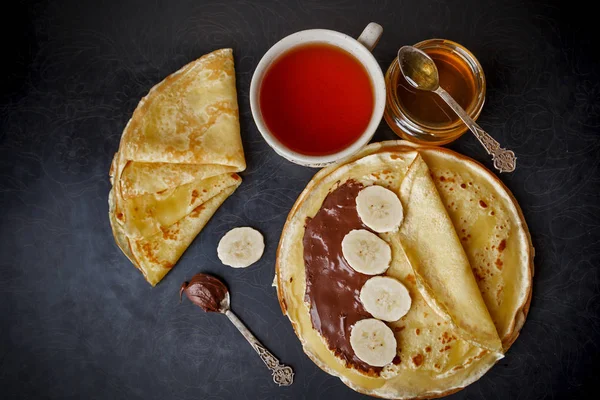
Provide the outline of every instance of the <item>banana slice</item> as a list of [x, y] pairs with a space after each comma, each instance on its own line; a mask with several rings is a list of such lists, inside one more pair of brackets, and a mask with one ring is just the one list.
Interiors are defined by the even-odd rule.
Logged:
[[393, 192], [381, 186], [373, 185], [365, 188], [360, 191], [356, 198], [356, 205], [358, 214], [364, 224], [374, 231], [380, 233], [394, 231], [398, 229], [403, 219], [403, 207], [397, 195]]
[[394, 278], [383, 276], [377, 276], [371, 278], [365, 282], [360, 292], [360, 299], [366, 311], [370, 313], [375, 318], [391, 322], [396, 321], [408, 313], [412, 303], [410, 295], [406, 287], [400, 282]]
[[247, 227], [239, 227], [231, 230], [224, 235], [219, 242], [217, 252], [219, 258], [223, 264], [236, 268], [246, 268], [260, 259], [264, 250], [264, 242], [262, 234], [253, 228]]
[[390, 328], [384, 323], [377, 319], [371, 318], [358, 321], [353, 327], [350, 336], [350, 344], [356, 355], [359, 359], [368, 364], [377, 367], [382, 367], [392, 362], [397, 353], [397, 346], [394, 334]]
[[361, 230], [353, 230], [346, 234], [342, 241], [342, 254], [350, 266], [358, 272], [369, 275], [377, 275], [387, 271], [392, 259], [390, 246], [382, 239], [375, 234], [362, 228]]

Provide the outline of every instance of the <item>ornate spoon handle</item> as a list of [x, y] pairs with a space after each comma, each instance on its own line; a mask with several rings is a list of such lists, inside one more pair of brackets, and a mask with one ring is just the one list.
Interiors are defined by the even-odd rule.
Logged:
[[516, 166], [516, 157], [513, 151], [501, 148], [499, 143], [483, 130], [448, 93], [439, 86], [435, 91], [456, 113], [459, 117], [468, 127], [491, 156], [495, 167], [500, 172], [511, 172], [515, 170]]
[[243, 323], [231, 310], [227, 310], [225, 314], [234, 325], [246, 339], [259, 355], [262, 360], [269, 370], [271, 370], [274, 382], [281, 386], [290, 386], [293, 382], [294, 373], [291, 367], [281, 364], [279, 360], [259, 342], [257, 338], [253, 335]]

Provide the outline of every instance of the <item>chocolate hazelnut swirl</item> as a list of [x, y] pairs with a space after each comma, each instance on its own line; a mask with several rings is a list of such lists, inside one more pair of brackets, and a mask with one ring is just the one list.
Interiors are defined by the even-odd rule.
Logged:
[[378, 374], [382, 368], [368, 365], [357, 357], [350, 344], [351, 327], [359, 320], [373, 317], [364, 308], [360, 300], [360, 290], [370, 276], [355, 271], [343, 257], [341, 244], [345, 235], [355, 229], [368, 229], [362, 222], [356, 210], [356, 197], [364, 186], [356, 181], [349, 180], [330, 193], [325, 199], [320, 209], [313, 218], [307, 218], [303, 240], [306, 277], [306, 286], [305, 299], [310, 305], [310, 313], [313, 326], [323, 337], [332, 351], [346, 362], [365, 372]]
[[223, 282], [214, 276], [200, 273], [193, 276], [191, 280], [182, 284], [180, 290], [180, 301], [184, 291], [189, 300], [207, 312], [218, 312], [221, 303], [227, 294], [227, 289]]

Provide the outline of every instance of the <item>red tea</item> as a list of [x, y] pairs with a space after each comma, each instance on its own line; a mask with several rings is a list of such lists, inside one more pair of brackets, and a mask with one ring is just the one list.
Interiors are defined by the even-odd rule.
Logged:
[[260, 88], [260, 107], [265, 124], [271, 133], [284, 145], [294, 151], [308, 155], [325, 155], [337, 152], [347, 147], [357, 140], [367, 128], [372, 115], [374, 104], [374, 93], [368, 73], [362, 64], [352, 55], [337, 47], [321, 43], [304, 45], [293, 49], [280, 56], [266, 72]]

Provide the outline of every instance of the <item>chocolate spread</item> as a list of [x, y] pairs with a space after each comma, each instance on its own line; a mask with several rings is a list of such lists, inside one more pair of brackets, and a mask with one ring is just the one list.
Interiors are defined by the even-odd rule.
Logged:
[[371, 370], [377, 374], [382, 368], [368, 365], [356, 356], [350, 344], [351, 327], [359, 320], [373, 317], [363, 307], [359, 297], [362, 286], [371, 277], [353, 270], [343, 257], [341, 244], [345, 235], [355, 229], [368, 229], [362, 222], [357, 212], [355, 200], [363, 185], [351, 180], [341, 185], [327, 196], [320, 209], [313, 218], [307, 218], [303, 240], [306, 277], [306, 288], [305, 299], [310, 305], [310, 313], [313, 326], [324, 338], [333, 352], [344, 360], [346, 364], [367, 372]]
[[191, 281], [182, 283], [180, 290], [180, 300], [184, 291], [189, 300], [207, 312], [218, 312], [220, 304], [224, 299], [227, 293], [227, 289], [223, 282], [217, 278], [207, 274], [199, 273], [192, 277]]

